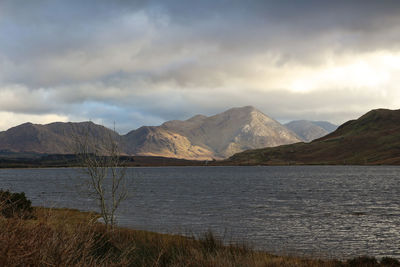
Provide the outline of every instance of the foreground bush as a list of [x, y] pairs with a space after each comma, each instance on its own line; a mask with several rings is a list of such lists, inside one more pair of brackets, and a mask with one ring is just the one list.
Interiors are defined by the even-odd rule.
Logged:
[[28, 219], [26, 218], [32, 218], [33, 209], [31, 205], [31, 201], [27, 199], [24, 192], [18, 193], [12, 193], [8, 191], [0, 190], [0, 215], [1, 215], [7, 218], [16, 217]]

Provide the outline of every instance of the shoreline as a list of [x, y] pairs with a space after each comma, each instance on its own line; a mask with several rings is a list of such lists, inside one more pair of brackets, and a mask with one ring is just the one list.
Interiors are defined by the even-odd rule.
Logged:
[[[226, 159], [212, 160], [194, 160], [179, 158], [172, 158], [157, 156], [121, 156], [120, 158], [123, 163], [123, 167], [189, 167], [200, 166], [204, 167], [217, 166], [223, 167], [232, 166], [400, 166], [400, 161], [391, 160], [368, 162], [363, 161], [331, 160], [324, 160], [320, 158], [312, 160], [299, 159], [295, 160], [278, 160], [264, 161], [258, 158], [246, 157], [246, 151], [235, 155], [240, 155], [241, 157], [235, 156]], [[79, 167], [81, 164], [78, 158], [73, 154], [39, 154], [31, 157], [27, 157], [23, 155], [5, 156], [0, 154], [0, 169], [25, 169], [48, 168], [70, 168]]]
[[[305, 167], [309, 166], [324, 167], [344, 166], [355, 167], [377, 167], [381, 166], [388, 167], [400, 167], [400, 164], [256, 164], [252, 165], [242, 164], [218, 164], [210, 165], [212, 164], [206, 165], [158, 165], [141, 165], [137, 166], [133, 165], [125, 166], [121, 166], [121, 168], [164, 168], [177, 167], [181, 168], [190, 167], [300, 167], [304, 166]], [[0, 170], [19, 169], [23, 170], [26, 169], [73, 169], [86, 168], [83, 166], [68, 166], [64, 165], [60, 166], [45, 165], [41, 166], [14, 166], [16, 167], [10, 166], [0, 166]]]

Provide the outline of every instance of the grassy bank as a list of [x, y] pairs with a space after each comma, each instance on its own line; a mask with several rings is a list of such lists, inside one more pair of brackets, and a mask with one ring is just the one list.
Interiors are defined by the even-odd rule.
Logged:
[[[263, 252], [254, 251], [242, 245], [235, 245], [225, 246], [209, 232], [198, 238], [188, 238], [183, 236], [162, 234], [119, 228], [108, 230], [101, 224], [97, 222], [98, 215], [94, 213], [82, 212], [76, 210], [60, 209], [34, 208], [34, 218], [29, 219], [9, 218], [0, 217], [0, 266], [158, 266], [379, 266], [375, 259], [362, 258], [346, 262], [276, 256]], [[396, 262], [386, 259], [383, 263], [391, 264]]]

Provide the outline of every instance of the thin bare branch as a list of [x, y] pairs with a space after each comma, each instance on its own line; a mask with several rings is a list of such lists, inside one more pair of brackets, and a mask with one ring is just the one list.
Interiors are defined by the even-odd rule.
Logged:
[[[86, 173], [89, 180], [90, 189], [97, 197], [98, 202], [101, 215], [106, 225], [112, 227], [116, 224], [116, 218], [115, 214], [119, 207], [121, 202], [127, 198], [127, 190], [125, 180], [127, 173], [127, 169], [122, 164], [120, 158], [121, 158], [118, 141], [114, 139], [110, 133], [105, 140], [97, 140], [92, 136], [91, 136], [89, 126], [83, 137], [76, 137], [76, 155], [80, 163], [84, 168], [84, 172]], [[110, 187], [107, 186], [108, 180], [111, 184]]]

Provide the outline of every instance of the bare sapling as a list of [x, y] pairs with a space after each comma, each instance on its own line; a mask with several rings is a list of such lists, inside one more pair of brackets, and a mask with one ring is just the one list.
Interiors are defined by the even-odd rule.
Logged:
[[100, 138], [90, 132], [89, 126], [85, 134], [76, 139], [76, 155], [85, 175], [90, 193], [97, 199], [98, 207], [102, 218], [106, 226], [112, 228], [116, 225], [116, 213], [122, 201], [126, 200], [127, 196], [127, 188], [126, 184], [127, 172], [126, 166], [124, 166], [119, 148], [119, 143], [115, 136], [110, 133], [104, 138]]

